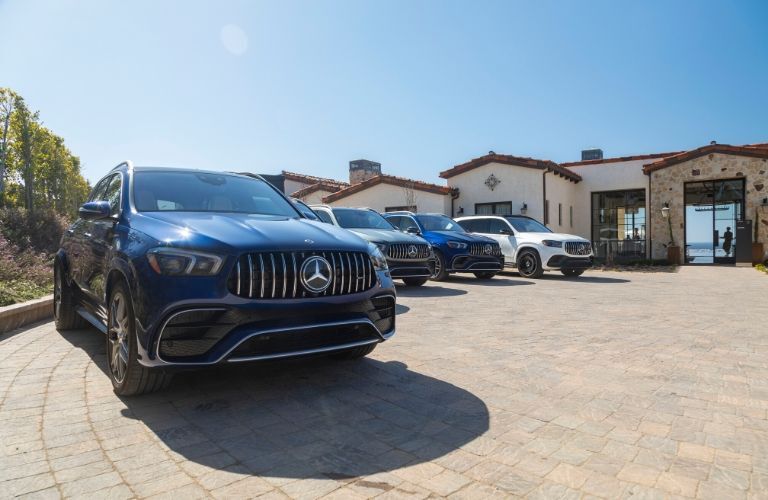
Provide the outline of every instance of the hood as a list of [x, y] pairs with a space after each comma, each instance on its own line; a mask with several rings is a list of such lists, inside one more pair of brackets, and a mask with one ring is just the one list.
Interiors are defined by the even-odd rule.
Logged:
[[579, 236], [561, 233], [531, 232], [525, 232], [523, 233], [518, 233], [516, 237], [518, 242], [527, 241], [539, 243], [544, 240], [562, 241], [561, 242], [569, 241], [590, 242], [586, 239]]
[[393, 243], [420, 244], [424, 244], [427, 242], [422, 238], [412, 234], [405, 233], [395, 230], [368, 229], [362, 228], [349, 229], [349, 230], [370, 242]]
[[441, 236], [446, 240], [451, 240], [469, 243], [478, 242], [489, 243], [487, 242], [493, 243], [496, 241], [492, 239], [478, 234], [470, 233], [460, 233], [453, 231], [430, 231], [429, 233]]
[[295, 251], [330, 250], [367, 251], [367, 242], [349, 231], [324, 223], [307, 219], [243, 214], [237, 214], [174, 212], [145, 212], [133, 215], [133, 225], [137, 229], [170, 246], [189, 248], [233, 251]]

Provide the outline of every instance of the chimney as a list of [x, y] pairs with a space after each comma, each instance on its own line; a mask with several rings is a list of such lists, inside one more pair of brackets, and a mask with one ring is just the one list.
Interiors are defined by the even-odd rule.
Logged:
[[603, 153], [602, 149], [596, 148], [590, 149], [582, 150], [581, 155], [581, 161], [598, 160], [603, 160]]
[[352, 161], [349, 162], [349, 181], [352, 185], [360, 183], [376, 176], [381, 175], [381, 165], [380, 163], [362, 159], [358, 160]]

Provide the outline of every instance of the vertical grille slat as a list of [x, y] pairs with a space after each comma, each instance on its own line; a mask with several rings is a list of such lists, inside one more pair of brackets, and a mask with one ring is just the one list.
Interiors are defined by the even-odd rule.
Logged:
[[248, 288], [249, 292], [248, 294], [249, 298], [253, 297], [254, 276], [253, 269], [253, 265], [252, 256], [249, 254], [247, 258], [248, 262], [249, 274], [249, 284]]
[[[333, 251], [326, 251], [308, 252], [258, 252], [243, 254], [238, 258], [228, 280], [230, 292], [244, 298], [259, 299], [284, 299], [344, 295], [362, 292], [371, 289], [377, 282], [375, 269], [369, 255], [365, 252]], [[323, 292], [315, 293], [309, 291], [302, 283], [301, 270], [304, 262], [312, 256], [321, 256], [328, 262], [330, 268], [329, 285]]]
[[236, 283], [237, 295], [241, 295], [241, 269], [240, 260], [238, 259], [236, 266], [236, 272], [237, 274], [236, 279]]

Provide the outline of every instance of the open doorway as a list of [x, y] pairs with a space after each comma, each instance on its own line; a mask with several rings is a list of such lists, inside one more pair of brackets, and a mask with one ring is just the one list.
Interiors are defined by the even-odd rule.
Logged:
[[686, 262], [690, 264], [735, 264], [736, 235], [736, 220], [743, 220], [744, 208], [744, 194], [745, 186], [744, 179], [691, 182], [685, 184], [685, 248]]

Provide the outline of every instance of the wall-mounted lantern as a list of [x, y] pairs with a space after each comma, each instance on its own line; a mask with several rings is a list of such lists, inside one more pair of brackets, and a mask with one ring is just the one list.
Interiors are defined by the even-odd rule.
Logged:
[[457, 216], [463, 215], [464, 214], [464, 210], [463, 207], [460, 206], [457, 211]]
[[528, 210], [527, 203], [524, 202], [520, 208], [520, 214], [522, 215], [526, 215]]
[[661, 210], [663, 218], [667, 219], [668, 217], [669, 219], [669, 211], [670, 213], [669, 203], [667, 202], [665, 203], [664, 203], [662, 208]]

